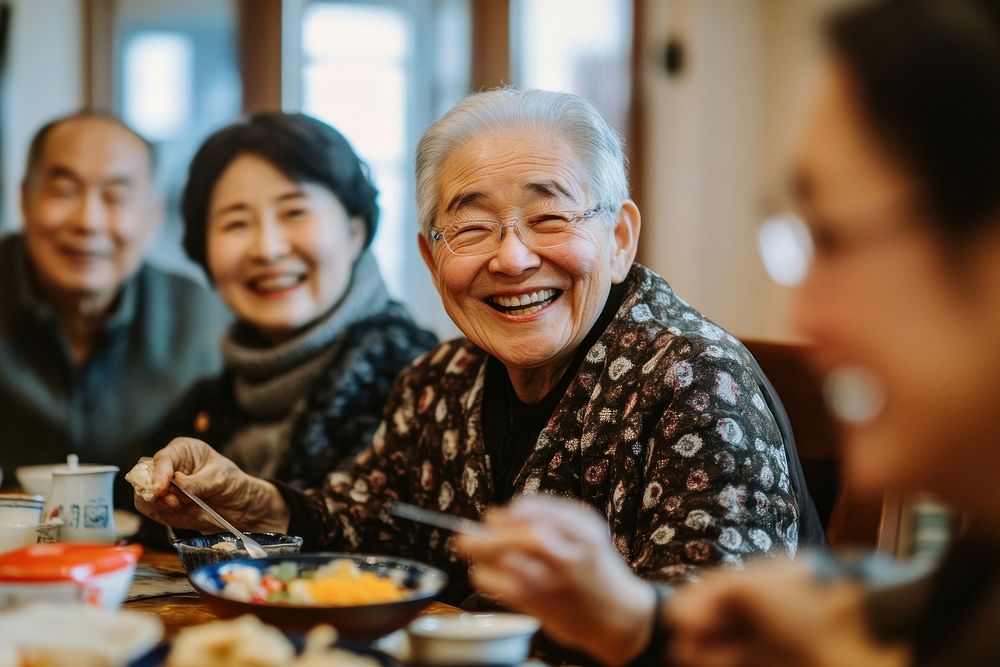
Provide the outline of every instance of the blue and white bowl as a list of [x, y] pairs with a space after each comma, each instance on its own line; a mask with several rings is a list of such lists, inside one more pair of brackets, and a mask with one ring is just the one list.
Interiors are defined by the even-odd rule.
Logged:
[[[331, 624], [345, 637], [357, 640], [371, 640], [403, 627], [431, 602], [444, 586], [448, 578], [442, 571], [425, 564], [402, 558], [372, 555], [337, 553], [318, 553], [293, 556], [279, 556], [262, 559], [243, 559], [200, 567], [190, 574], [191, 583], [208, 607], [221, 617], [233, 617], [249, 613], [254, 615], [264, 622], [289, 631], [303, 631], [319, 624]], [[403, 600], [385, 603], [345, 606], [289, 604], [273, 604], [238, 601], [221, 595], [224, 585], [222, 575], [235, 566], [250, 566], [262, 570], [289, 561], [298, 566], [300, 572], [310, 572], [334, 560], [350, 560], [360, 569], [389, 577], [410, 591]]]

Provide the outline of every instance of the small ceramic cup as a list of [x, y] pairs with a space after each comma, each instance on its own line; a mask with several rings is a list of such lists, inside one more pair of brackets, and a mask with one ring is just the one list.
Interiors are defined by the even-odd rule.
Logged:
[[36, 530], [41, 520], [42, 510], [45, 501], [40, 497], [17, 494], [0, 494], [0, 552], [5, 552], [34, 543], [36, 538]]
[[478, 614], [462, 613], [423, 616], [411, 622], [407, 629], [410, 641], [410, 658], [413, 663], [423, 665], [521, 665], [527, 657], [533, 636], [539, 628], [539, 621], [531, 616], [504, 613]]

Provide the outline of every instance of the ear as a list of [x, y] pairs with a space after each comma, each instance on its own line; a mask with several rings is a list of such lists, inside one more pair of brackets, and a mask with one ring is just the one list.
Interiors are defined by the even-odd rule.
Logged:
[[641, 225], [641, 217], [638, 208], [632, 200], [626, 200], [620, 205], [613, 228], [614, 248], [611, 259], [611, 276], [613, 284], [619, 284], [625, 280], [637, 254], [638, 242]]
[[349, 225], [350, 245], [352, 253], [352, 261], [357, 259], [363, 251], [367, 234], [366, 226], [362, 218], [356, 216], [349, 219]]
[[439, 281], [438, 268], [434, 258], [433, 251], [428, 240], [423, 233], [418, 232], [417, 237], [418, 244], [422, 258], [429, 271], [437, 289], [440, 294], [440, 286]]

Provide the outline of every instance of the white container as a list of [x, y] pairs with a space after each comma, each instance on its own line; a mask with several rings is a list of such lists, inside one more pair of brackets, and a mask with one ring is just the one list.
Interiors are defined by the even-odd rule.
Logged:
[[448, 614], [423, 616], [411, 622], [408, 628], [411, 661], [418, 664], [437, 665], [520, 665], [527, 657], [533, 636], [539, 628], [539, 621], [531, 616], [515, 614], [498, 613], [494, 614]]
[[0, 608], [18, 606], [35, 602], [78, 604], [110, 610], [119, 609], [126, 596], [142, 549], [136, 545], [115, 547], [55, 543], [33, 545], [0, 555]]
[[118, 466], [104, 465], [75, 465], [70, 464], [53, 469], [52, 490], [44, 511], [46, 521], [58, 516], [63, 522], [60, 533], [62, 541], [95, 544], [111, 544], [115, 542], [117, 534], [113, 509], [113, 484], [115, 475], [119, 470]]
[[41, 520], [42, 510], [44, 503], [42, 497], [13, 494], [0, 494], [0, 553], [26, 546], [35, 542], [36, 529]]

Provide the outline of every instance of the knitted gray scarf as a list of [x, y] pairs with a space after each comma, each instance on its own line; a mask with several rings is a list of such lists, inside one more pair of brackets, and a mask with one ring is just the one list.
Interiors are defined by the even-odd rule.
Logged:
[[385, 309], [389, 302], [389, 296], [374, 256], [366, 251], [356, 261], [350, 284], [343, 298], [326, 316], [292, 339], [276, 345], [266, 346], [247, 341], [246, 325], [234, 324], [222, 340], [222, 354], [234, 377], [234, 392], [237, 405], [247, 413], [261, 420], [276, 420], [288, 415], [297, 402], [304, 396], [337, 351], [338, 340], [348, 327]]

